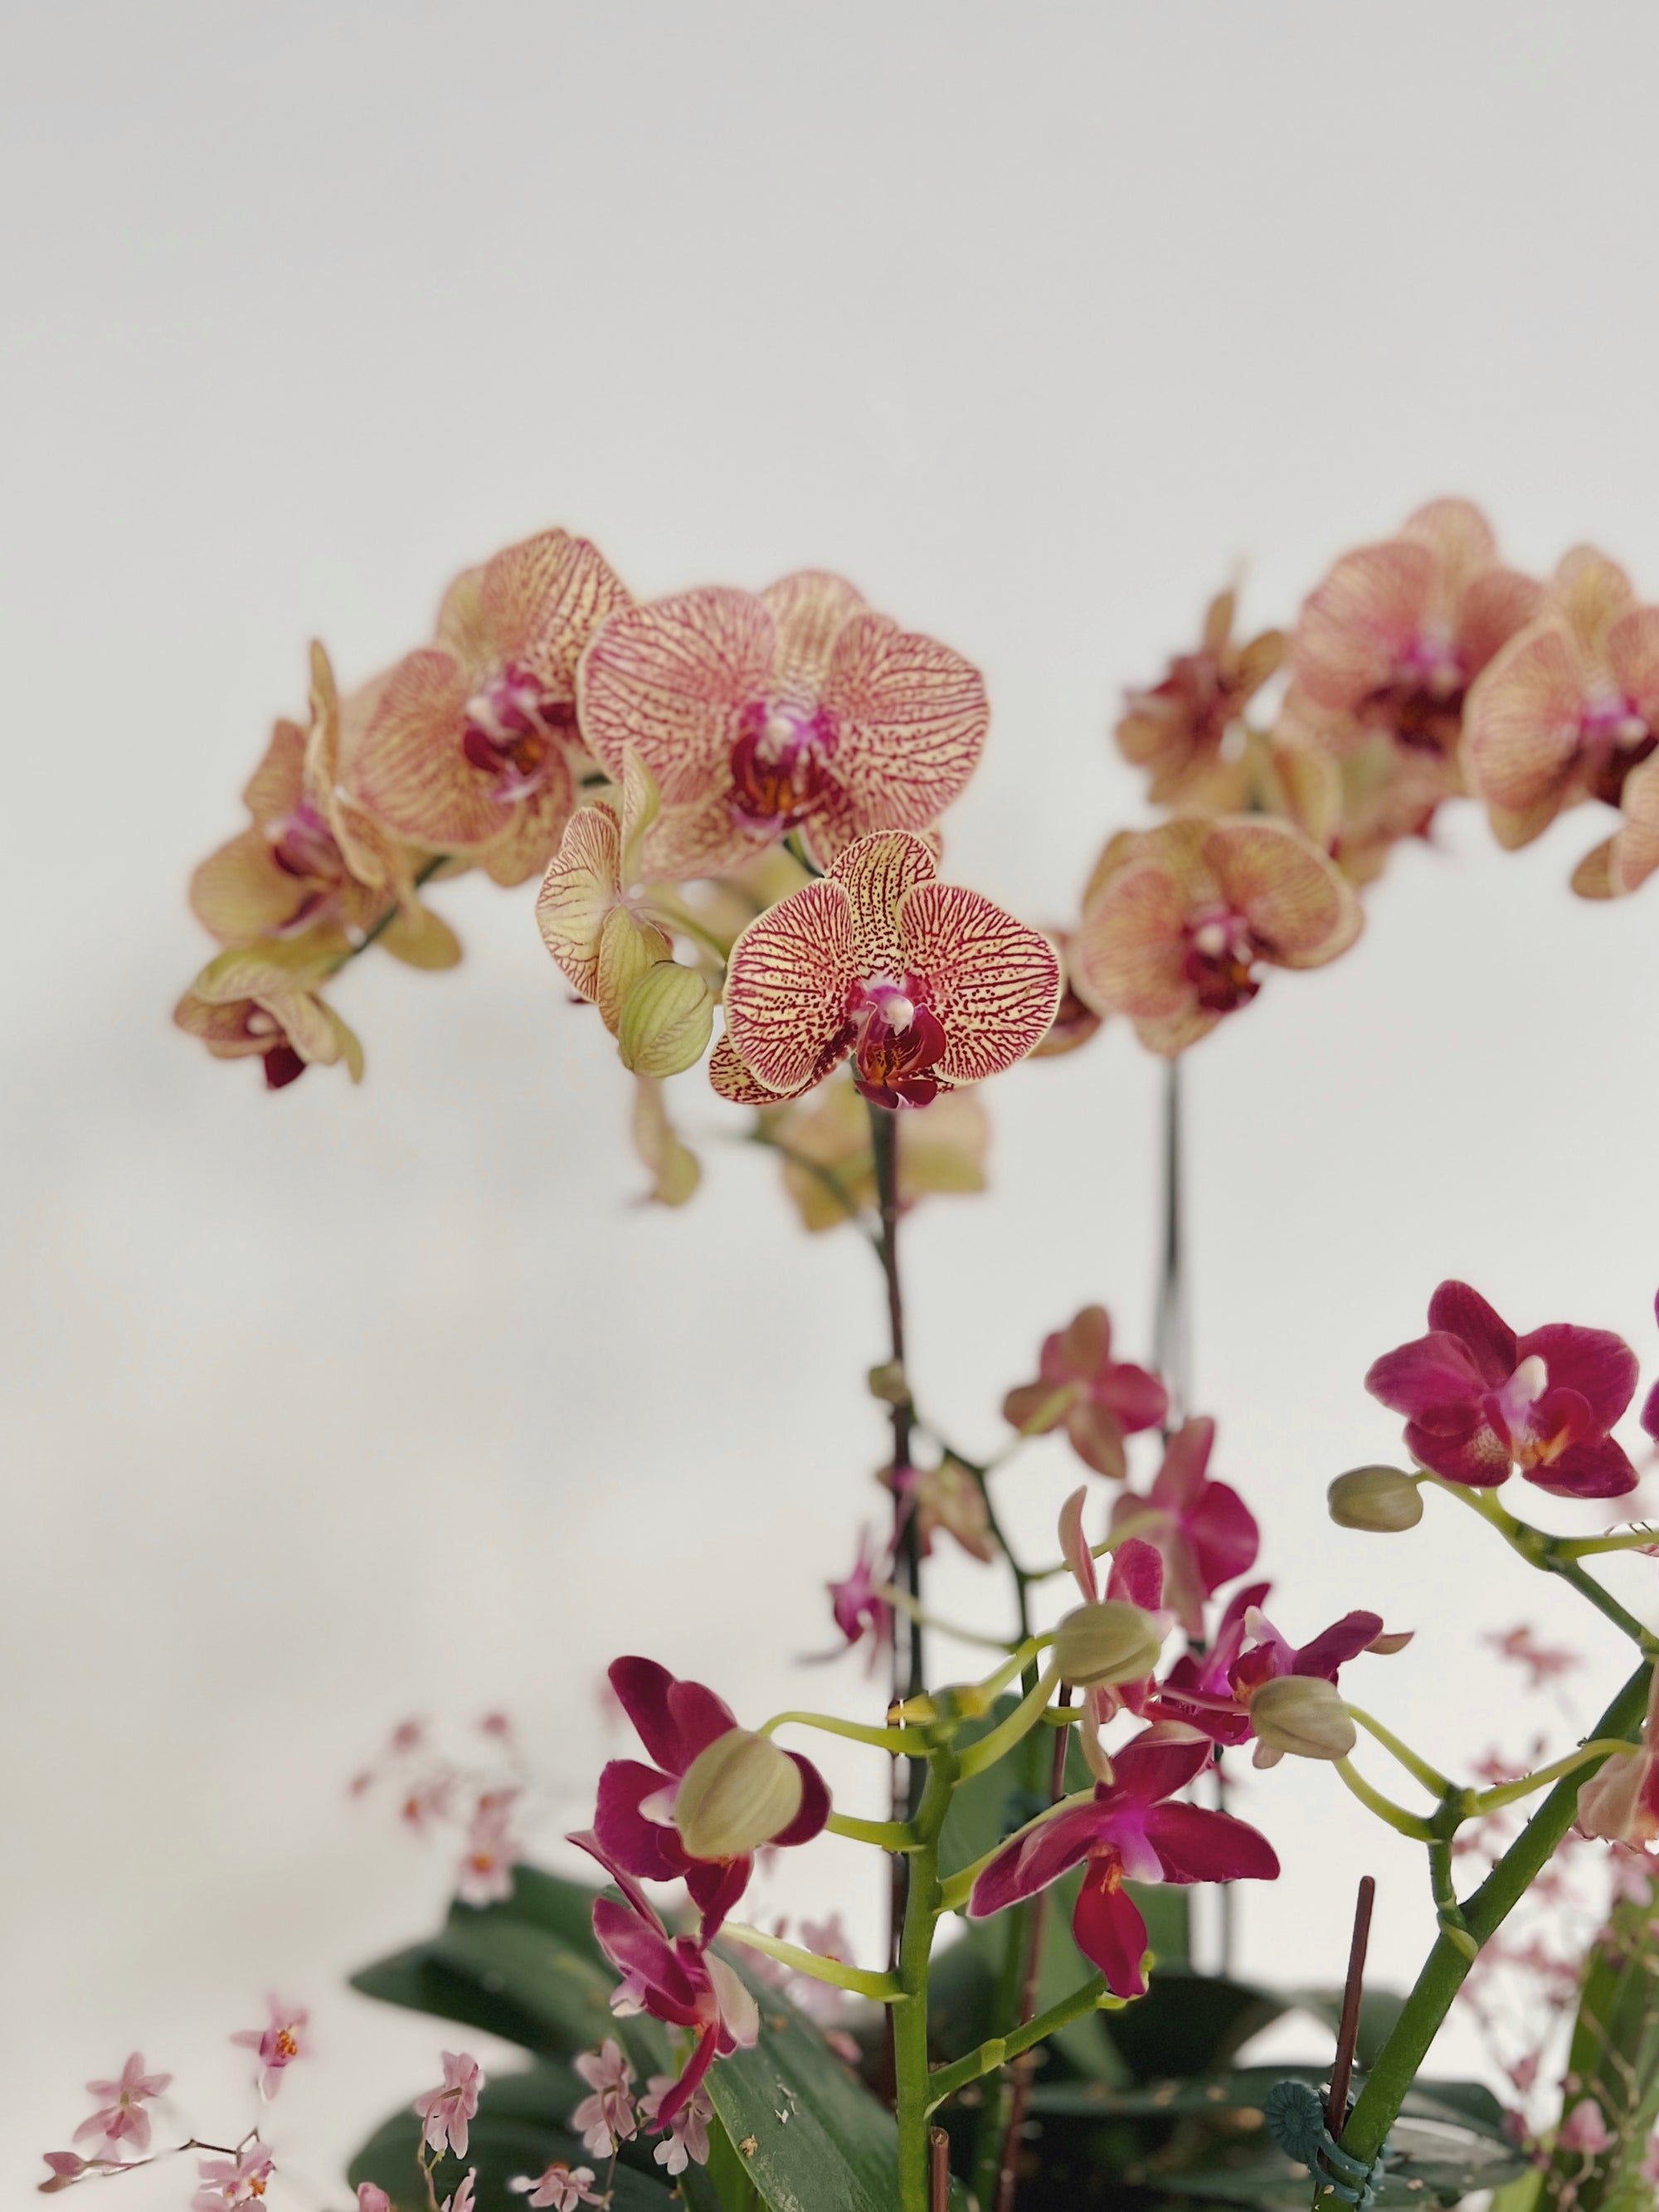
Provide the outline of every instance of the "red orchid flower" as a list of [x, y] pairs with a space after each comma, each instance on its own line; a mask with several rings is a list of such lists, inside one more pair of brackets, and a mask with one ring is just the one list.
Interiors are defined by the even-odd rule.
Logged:
[[797, 826], [821, 866], [873, 830], [927, 829], [961, 791], [975, 767], [989, 722], [981, 676], [957, 653], [870, 610], [853, 586], [831, 574], [805, 571], [757, 595], [722, 586], [694, 590], [615, 614], [585, 652], [579, 675], [580, 720], [585, 738], [617, 780], [631, 747], [661, 788], [666, 811], [656, 835], [661, 872], [674, 877], [730, 873]]
[[[1365, 1650], [1389, 1654], [1401, 1648], [1409, 1637], [1386, 1633], [1381, 1616], [1368, 1611], [1352, 1610], [1301, 1647], [1293, 1647], [1259, 1609], [1271, 1586], [1262, 1582], [1237, 1591], [1226, 1606], [1212, 1642], [1203, 1654], [1187, 1653], [1173, 1665], [1155, 1703], [1158, 1714], [1197, 1728], [1218, 1744], [1237, 1745], [1251, 1738], [1250, 1700], [1265, 1682], [1291, 1674], [1338, 1682], [1340, 1667]], [[1270, 1754], [1257, 1763], [1273, 1763]]]
[[927, 1105], [939, 1092], [1001, 1073], [1032, 1050], [1048, 1031], [1060, 996], [1060, 962], [1049, 941], [979, 894], [938, 881], [934, 856], [927, 841], [903, 830], [864, 837], [842, 852], [823, 878], [807, 884], [750, 922], [732, 949], [725, 990], [726, 1030], [709, 1067], [715, 1091], [737, 1103], [763, 1105], [804, 1093], [852, 1054], [855, 1086], [867, 1100], [890, 1108]]
[[1104, 1974], [1115, 1996], [1132, 1999], [1146, 1993], [1146, 1929], [1141, 1913], [1122, 1888], [1123, 1881], [1181, 1883], [1277, 1877], [1280, 1867], [1273, 1848], [1258, 1832], [1228, 1814], [1168, 1800], [1195, 1778], [1210, 1760], [1212, 1744], [1191, 1730], [1163, 1723], [1146, 1729], [1115, 1754], [1115, 1780], [1097, 1784], [1091, 1802], [1060, 1811], [1010, 1843], [977, 1877], [969, 1902], [969, 1917], [985, 1918], [1042, 1891], [1075, 1865], [1085, 1863], [1085, 1872], [1072, 1920], [1078, 1946]]
[[1062, 1425], [1077, 1455], [1095, 1472], [1120, 1480], [1127, 1475], [1124, 1437], [1159, 1425], [1168, 1410], [1168, 1394], [1163, 1382], [1147, 1370], [1112, 1358], [1112, 1326], [1106, 1309], [1095, 1304], [1079, 1311], [1066, 1328], [1046, 1336], [1040, 1354], [1038, 1380], [1007, 1393], [1003, 1404], [1004, 1418], [1015, 1428], [1036, 1433]]
[[[1155, 1547], [1138, 1537], [1127, 1537], [1112, 1551], [1104, 1595], [1109, 1601], [1130, 1603], [1152, 1618], [1161, 1632], [1172, 1624], [1164, 1603], [1164, 1562]], [[1085, 1761], [1098, 1780], [1110, 1781], [1114, 1765], [1102, 1741], [1102, 1729], [1122, 1710], [1144, 1717], [1157, 1691], [1152, 1673], [1139, 1680], [1089, 1686], [1083, 1690], [1079, 1741]], [[1081, 1486], [1065, 1501], [1058, 1520], [1061, 1551], [1085, 1604], [1095, 1604], [1102, 1597], [1096, 1561], [1084, 1530], [1083, 1517], [1090, 1494]]]
[[1193, 1638], [1202, 1636], [1204, 1601], [1223, 1585], [1249, 1570], [1258, 1555], [1259, 1528], [1242, 1498], [1231, 1486], [1206, 1476], [1215, 1435], [1215, 1421], [1206, 1417], [1189, 1420], [1168, 1440], [1161, 1468], [1146, 1497], [1127, 1491], [1114, 1502], [1112, 1529], [1131, 1529], [1158, 1549], [1167, 1571], [1168, 1601], [1182, 1627]]
[[[718, 1859], [695, 1857], [686, 1848], [672, 1819], [678, 1787], [699, 1755], [739, 1725], [726, 1705], [702, 1684], [675, 1679], [665, 1668], [645, 1658], [628, 1656], [611, 1663], [608, 1679], [655, 1765], [625, 1759], [608, 1762], [599, 1778], [594, 1830], [608, 1861], [640, 1880], [684, 1880], [702, 1915], [702, 1941], [709, 1940], [746, 1887], [754, 1864], [750, 1852]], [[781, 1753], [799, 1772], [799, 1806], [790, 1819], [766, 1840], [780, 1846], [805, 1843], [823, 1831], [830, 1810], [829, 1792], [816, 1768], [799, 1754]]]
[[1406, 1443], [1422, 1464], [1448, 1480], [1476, 1488], [1497, 1486], [1518, 1466], [1528, 1480], [1556, 1494], [1584, 1498], [1616, 1497], [1634, 1489], [1638, 1477], [1626, 1452], [1607, 1433], [1630, 1405], [1638, 1377], [1637, 1358], [1624, 1340], [1608, 1331], [1553, 1323], [1517, 1336], [1480, 1295], [1462, 1281], [1449, 1280], [1439, 1285], [1429, 1304], [1429, 1334], [1379, 1358], [1366, 1374], [1366, 1388], [1384, 1404], [1407, 1417]]

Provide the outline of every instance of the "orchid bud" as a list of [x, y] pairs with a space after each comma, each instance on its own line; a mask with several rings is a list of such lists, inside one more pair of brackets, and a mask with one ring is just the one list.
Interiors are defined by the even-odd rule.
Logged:
[[617, 1030], [618, 1050], [624, 1066], [638, 1075], [663, 1078], [684, 1071], [702, 1057], [712, 1034], [714, 1002], [708, 986], [701, 975], [665, 959], [649, 965], [634, 985], [624, 1003]]
[[1322, 1678], [1291, 1674], [1269, 1680], [1256, 1691], [1249, 1702], [1250, 1720], [1259, 1744], [1274, 1756], [1286, 1753], [1306, 1758], [1335, 1759], [1347, 1757], [1357, 1741], [1356, 1726], [1346, 1710], [1336, 1685]]
[[870, 1368], [867, 1376], [867, 1386], [872, 1397], [890, 1406], [906, 1404], [909, 1395], [908, 1386], [903, 1366], [899, 1361], [889, 1361]]
[[1080, 1687], [1139, 1680], [1152, 1674], [1160, 1655], [1163, 1639], [1152, 1618], [1137, 1606], [1116, 1599], [1078, 1607], [1061, 1619], [1056, 1630], [1052, 1655], [1063, 1679]]
[[698, 1754], [684, 1776], [676, 1796], [672, 1819], [687, 1852], [696, 1859], [726, 1860], [744, 1856], [786, 1830], [800, 1809], [803, 1785], [799, 1769], [793, 1759], [769, 1739], [740, 1729], [732, 1729], [720, 1735]]
[[1338, 1526], [1374, 1533], [1400, 1533], [1414, 1526], [1422, 1519], [1424, 1509], [1419, 1486], [1407, 1474], [1391, 1467], [1378, 1465], [1357, 1468], [1335, 1478], [1328, 1487], [1328, 1504], [1330, 1517]]

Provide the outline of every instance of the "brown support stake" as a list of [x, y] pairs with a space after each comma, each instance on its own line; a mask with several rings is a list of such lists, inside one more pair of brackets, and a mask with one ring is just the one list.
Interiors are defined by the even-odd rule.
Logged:
[[1376, 1889], [1375, 1879], [1366, 1875], [1359, 1882], [1337, 2045], [1327, 2111], [1327, 2124], [1331, 2136], [1340, 2138], [1346, 2122], [1349, 2092], [1357, 2045], [1364, 1966]]
[[948, 2161], [949, 2136], [944, 2128], [933, 2127], [929, 2131], [930, 2160], [929, 2172], [930, 2189], [929, 2202], [930, 2212], [949, 2212], [950, 2177]]

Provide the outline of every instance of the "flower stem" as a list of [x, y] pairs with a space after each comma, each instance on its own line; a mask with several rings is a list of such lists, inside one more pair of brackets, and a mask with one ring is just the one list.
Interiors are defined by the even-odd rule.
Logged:
[[787, 1966], [811, 1978], [880, 2002], [891, 2002], [902, 1994], [897, 1976], [857, 1968], [767, 1935], [745, 1924], [727, 1921], [720, 1929], [721, 1940], [730, 1940], [762, 1953]]
[[932, 2109], [967, 2085], [1008, 2063], [1086, 2012], [1096, 2009], [1108, 1990], [1104, 1975], [1097, 1975], [1074, 1992], [1006, 2036], [990, 2039], [955, 2063], [933, 2070], [931, 2078]]
[[910, 1824], [888, 1821], [872, 1821], [832, 1812], [827, 1824], [830, 1832], [851, 1840], [868, 1844], [890, 1852], [909, 1852], [916, 1850], [918, 1839]]
[[1421, 1843], [1435, 1841], [1435, 1832], [1427, 1821], [1401, 1808], [1379, 1792], [1360, 1776], [1346, 1758], [1333, 1760], [1336, 1771], [1347, 1788], [1366, 1808], [1399, 1832]]
[[934, 2103], [928, 2064], [928, 1974], [934, 1934], [942, 1905], [938, 1875], [939, 1840], [959, 1775], [958, 1762], [947, 1747], [932, 1753], [915, 1821], [920, 1844], [908, 1861], [897, 1969], [900, 1993], [890, 2011], [898, 2138], [898, 2212], [928, 2212], [930, 2152], [928, 2119]]
[[1595, 1739], [1581, 1744], [1577, 1750], [1546, 1767], [1481, 1793], [1470, 1793], [1470, 1807], [1474, 1814], [1484, 1814], [1498, 1810], [1572, 1773], [1591, 1760], [1630, 1754], [1636, 1747], [1626, 1741]]
[[[1472, 1951], [1443, 1929], [1395, 2027], [1375, 2060], [1342, 2137], [1342, 2148], [1368, 2164], [1375, 2159], [1472, 1963], [1473, 1954], [1489, 1940], [1543, 1869], [1572, 1825], [1584, 1771], [1577, 1771], [1557, 1781], [1542, 1804], [1462, 1909]], [[1644, 1657], [1601, 1717], [1595, 1729], [1595, 1741], [1634, 1741], [1645, 1710], [1653, 1662]]]
[[1573, 1540], [1555, 1537], [1510, 1515], [1490, 1490], [1471, 1488], [1430, 1474], [1424, 1484], [1449, 1494], [1487, 1521], [1528, 1564], [1567, 1583], [1632, 1641], [1647, 1649], [1650, 1632], [1599, 1583], [1578, 1565]]
[[[403, 911], [400, 904], [396, 899], [360, 940], [336, 960], [327, 973], [336, 975], [350, 962], [371, 948]], [[438, 873], [452, 856], [447, 854], [438, 854], [430, 857], [412, 878], [414, 888], [422, 888]]]
[[1386, 1728], [1362, 1709], [1350, 1703], [1346, 1708], [1351, 1718], [1375, 1739], [1436, 1798], [1443, 1800], [1455, 1789], [1453, 1784]]
[[768, 1737], [786, 1723], [804, 1725], [876, 1748], [919, 1759], [927, 1756], [927, 1742], [921, 1731], [894, 1727], [875, 1727], [843, 1720], [837, 1717], [802, 1711], [789, 1711], [773, 1716], [757, 1732]]
[[1060, 1678], [1058, 1665], [1051, 1663], [1021, 1703], [1000, 1723], [964, 1749], [960, 1759], [961, 1775], [964, 1781], [988, 1770], [1036, 1725], [1040, 1716]]

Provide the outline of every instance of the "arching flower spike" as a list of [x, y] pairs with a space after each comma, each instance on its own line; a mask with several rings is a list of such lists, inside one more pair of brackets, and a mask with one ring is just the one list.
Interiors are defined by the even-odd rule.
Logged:
[[452, 584], [440, 611], [435, 644], [410, 654], [381, 680], [343, 766], [353, 798], [398, 835], [439, 852], [467, 854], [503, 884], [521, 882], [545, 866], [574, 804], [572, 754], [576, 750], [575, 670], [581, 651], [600, 622], [630, 602], [623, 585], [592, 544], [556, 529], [506, 550]]
[[939, 882], [933, 851], [922, 837], [898, 830], [864, 838], [842, 854], [823, 878], [806, 884], [750, 923], [733, 945], [726, 984], [726, 1033], [710, 1066], [715, 1090], [741, 1103], [766, 1103], [805, 1091], [851, 1054], [856, 1086], [868, 1100], [888, 1107], [926, 1105], [942, 1090], [981, 1081], [1012, 1066], [1040, 1041], [1050, 1025], [1060, 993], [1059, 961], [1049, 941], [979, 894]]
[[1079, 989], [1100, 1012], [1130, 1015], [1144, 1045], [1167, 1056], [1176, 1055], [1256, 995], [1262, 964], [1305, 969], [1324, 964], [1349, 948], [1364, 920], [1358, 899], [1334, 866], [1303, 833], [1285, 822], [1248, 817], [1188, 817], [1168, 822], [1148, 832], [1123, 832], [1109, 845], [1085, 893], [1077, 947]]
[[584, 738], [617, 779], [631, 746], [660, 786], [667, 810], [662, 830], [665, 873], [677, 877], [729, 872], [796, 827], [822, 865], [875, 830], [928, 828], [960, 793], [976, 765], [989, 721], [981, 676], [956, 652], [869, 609], [852, 585], [831, 574], [804, 571], [757, 595], [723, 586], [690, 591], [612, 616], [592, 640], [580, 666], [578, 700]]

